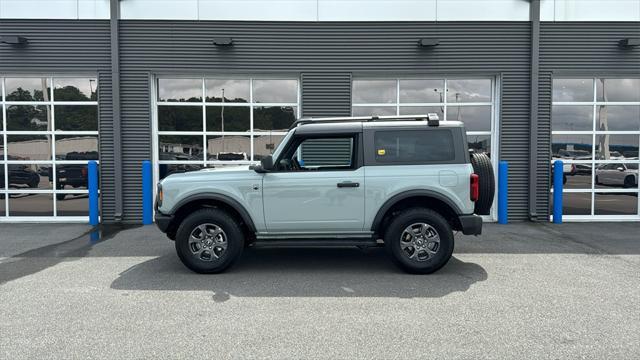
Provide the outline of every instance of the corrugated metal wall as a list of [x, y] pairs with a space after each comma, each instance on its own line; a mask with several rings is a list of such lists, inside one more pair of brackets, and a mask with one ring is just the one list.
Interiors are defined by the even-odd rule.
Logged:
[[[510, 216], [513, 220], [527, 217], [529, 105], [529, 64], [530, 24], [526, 22], [434, 22], [336, 23], [181, 21], [121, 21], [121, 38], [122, 105], [125, 221], [139, 222], [141, 218], [139, 176], [140, 161], [151, 157], [151, 116], [149, 86], [149, 73], [168, 74], [205, 74], [210, 75], [287, 73], [301, 76], [303, 85], [302, 98], [304, 116], [349, 115], [350, 76], [395, 76], [425, 74], [436, 76], [501, 75], [502, 86], [501, 115], [501, 158], [510, 162]], [[233, 47], [216, 47], [211, 43], [214, 36], [231, 36], [234, 42]], [[424, 37], [437, 37], [441, 44], [434, 48], [419, 48], [418, 40]]]
[[98, 20], [71, 21], [67, 20], [14, 20], [2, 19], [0, 23], [0, 35], [18, 35], [26, 37], [30, 43], [26, 47], [18, 48], [5, 44], [0, 44], [0, 75], [21, 74], [25, 75], [88, 74], [97, 75], [99, 80], [100, 154], [100, 181], [103, 218], [108, 219], [113, 218], [114, 206], [114, 178], [112, 114], [109, 22]]

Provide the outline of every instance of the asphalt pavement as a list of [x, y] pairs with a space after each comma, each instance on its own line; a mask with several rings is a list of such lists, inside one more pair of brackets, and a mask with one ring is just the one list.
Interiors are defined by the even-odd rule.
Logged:
[[403, 274], [390, 263], [383, 249], [248, 248], [231, 271], [218, 275], [200, 275], [189, 272], [177, 259], [172, 243], [152, 226], [103, 228], [99, 235], [86, 225], [0, 224], [0, 359], [95, 358], [234, 358], [411, 359], [415, 358], [516, 359], [528, 358], [559, 359], [631, 359], [640, 357], [640, 227], [639, 223], [576, 223], [563, 225], [522, 223], [506, 225], [487, 224], [481, 237], [458, 236], [453, 259], [439, 272], [425, 276]]

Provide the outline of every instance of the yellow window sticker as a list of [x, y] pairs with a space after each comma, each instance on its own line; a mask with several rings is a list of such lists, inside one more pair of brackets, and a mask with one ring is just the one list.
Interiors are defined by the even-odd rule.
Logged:
[[384, 156], [386, 153], [385, 149], [379, 149], [378, 148], [377, 153], [379, 156]]

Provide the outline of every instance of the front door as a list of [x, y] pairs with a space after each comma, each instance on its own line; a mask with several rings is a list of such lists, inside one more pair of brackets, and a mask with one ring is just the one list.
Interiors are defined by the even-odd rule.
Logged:
[[355, 135], [333, 136], [306, 138], [293, 138], [291, 146], [283, 151], [283, 155], [277, 160], [274, 171], [265, 174], [263, 178], [263, 196], [266, 226], [269, 232], [277, 233], [284, 232], [314, 233], [321, 232], [362, 232], [364, 223], [364, 171], [356, 154], [357, 144], [359, 137]]

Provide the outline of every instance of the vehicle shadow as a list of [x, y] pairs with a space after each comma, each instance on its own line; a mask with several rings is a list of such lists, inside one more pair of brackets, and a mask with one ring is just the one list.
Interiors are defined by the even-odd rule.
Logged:
[[441, 297], [451, 293], [467, 291], [473, 284], [488, 279], [487, 272], [478, 264], [462, 261], [453, 257], [445, 267], [432, 275], [410, 275], [399, 270], [390, 261], [384, 249], [330, 248], [248, 248], [237, 263], [225, 273], [214, 275], [198, 275], [185, 268], [173, 252], [136, 265], [121, 273], [111, 285], [112, 290], [140, 290], [211, 291], [213, 301], [225, 301], [232, 297], [391, 297], [410, 298]]

